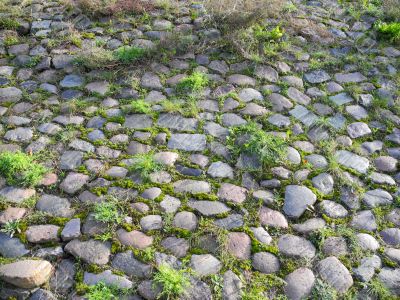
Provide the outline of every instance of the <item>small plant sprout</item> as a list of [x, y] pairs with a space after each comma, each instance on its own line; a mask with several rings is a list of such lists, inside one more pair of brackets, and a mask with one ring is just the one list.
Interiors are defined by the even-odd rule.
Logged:
[[178, 296], [182, 295], [185, 291], [190, 285], [190, 280], [188, 275], [186, 271], [182, 269], [181, 270], [177, 270], [173, 268], [167, 264], [163, 264], [158, 267], [158, 271], [155, 275], [153, 279], [156, 284], [160, 284], [162, 287], [162, 291], [159, 297], [163, 297], [168, 300], [176, 299]]
[[0, 229], [1, 232], [8, 234], [11, 238], [17, 233], [21, 233], [20, 222], [19, 220], [15, 220], [13, 221], [9, 221], [6, 223], [4, 225], [2, 229]]

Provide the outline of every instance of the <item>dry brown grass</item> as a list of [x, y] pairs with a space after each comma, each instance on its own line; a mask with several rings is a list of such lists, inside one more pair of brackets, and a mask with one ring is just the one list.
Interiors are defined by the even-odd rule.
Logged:
[[233, 30], [247, 28], [258, 22], [270, 17], [277, 17], [283, 9], [285, 1], [279, 0], [205, 0], [204, 5], [208, 14], [210, 19], [217, 28], [225, 30]]
[[287, 27], [288, 31], [292, 33], [292, 34], [296, 34], [301, 35], [306, 38], [313, 42], [319, 42], [325, 44], [330, 44], [334, 42], [334, 37], [332, 33], [328, 31], [326, 27], [311, 20], [304, 19], [300, 18], [291, 18], [290, 22]]
[[154, 6], [153, 2], [149, 0], [71, 0], [71, 4], [81, 9], [84, 14], [96, 16], [101, 16], [118, 14], [123, 13], [141, 13], [153, 10]]
[[400, 20], [400, 0], [383, 0], [382, 3], [383, 10], [384, 12], [384, 17], [392, 21], [396, 21], [399, 22]]

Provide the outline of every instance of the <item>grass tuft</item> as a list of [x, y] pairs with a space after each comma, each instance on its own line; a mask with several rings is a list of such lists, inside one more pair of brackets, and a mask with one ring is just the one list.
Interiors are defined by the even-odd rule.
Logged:
[[94, 285], [87, 288], [87, 294], [86, 292], [85, 297], [89, 300], [112, 300], [121, 299], [121, 297], [120, 296], [127, 293], [127, 290], [121, 289], [117, 287], [113, 286], [106, 285], [104, 282], [99, 282]]
[[400, 22], [394, 22], [388, 23], [382, 22], [378, 22], [375, 26], [380, 37], [394, 43], [400, 42]]
[[94, 207], [94, 218], [98, 221], [106, 223], [116, 223], [118, 224], [122, 222], [123, 218], [121, 214], [120, 209], [116, 200], [112, 200], [108, 202], [106, 202], [96, 203]]
[[45, 167], [40, 164], [35, 162], [34, 157], [21, 152], [4, 152], [0, 154], [0, 173], [6, 180], [8, 185], [17, 185], [27, 187], [32, 187], [38, 184], [42, 179], [47, 170]]
[[273, 135], [262, 130], [257, 123], [249, 122], [249, 123], [232, 128], [230, 132], [228, 147], [235, 155], [239, 155], [241, 152], [249, 155], [254, 155], [260, 159], [264, 166], [268, 166], [276, 164], [283, 160], [287, 152], [287, 142], [281, 137]]
[[328, 284], [319, 279], [318, 278], [315, 282], [311, 295], [310, 299], [327, 300], [334, 300], [338, 299], [338, 295], [335, 289]]
[[178, 92], [199, 92], [205, 88], [208, 84], [209, 81], [207, 76], [208, 75], [201, 72], [193, 72], [191, 75], [185, 78], [181, 81], [178, 83], [177, 88]]
[[120, 63], [126, 64], [131, 63], [138, 60], [142, 58], [146, 55], [146, 50], [141, 48], [129, 46], [124, 46], [119, 48], [114, 51], [114, 55], [117, 61], [122, 62]]
[[142, 113], [147, 114], [151, 113], [151, 104], [143, 100], [135, 100], [131, 102], [131, 111], [135, 113]]
[[162, 164], [156, 161], [155, 161], [153, 153], [141, 153], [143, 154], [138, 154], [133, 157], [133, 163], [129, 168], [130, 171], [134, 172], [139, 174], [143, 180], [147, 181], [148, 180], [151, 173], [162, 170], [163, 166]]
[[163, 264], [158, 267], [158, 271], [155, 275], [153, 279], [156, 284], [160, 284], [162, 287], [162, 291], [158, 297], [169, 300], [178, 298], [178, 296], [182, 295], [185, 291], [190, 285], [190, 280], [186, 271], [182, 269], [180, 270], [176, 270], [167, 264]]

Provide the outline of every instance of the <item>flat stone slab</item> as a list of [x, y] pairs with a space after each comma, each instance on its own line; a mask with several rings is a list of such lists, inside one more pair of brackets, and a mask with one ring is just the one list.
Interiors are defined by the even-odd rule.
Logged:
[[209, 183], [205, 181], [187, 180], [182, 180], [178, 181], [173, 184], [174, 190], [177, 193], [190, 193], [194, 194], [205, 193], [210, 193], [211, 191], [211, 187]]
[[12, 187], [6, 187], [1, 190], [0, 191], [0, 196], [5, 198], [7, 202], [16, 203], [20, 203], [32, 197], [37, 193], [34, 189], [27, 189]]
[[205, 201], [201, 200], [203, 201], [189, 201], [188, 205], [193, 209], [197, 210], [201, 214], [207, 216], [211, 216], [226, 213], [230, 211], [231, 209], [223, 203], [218, 201]]
[[144, 114], [132, 114], [134, 115], [130, 115], [126, 116], [124, 125], [123, 126], [127, 128], [136, 129], [143, 129], [152, 127], [153, 123], [152, 117]]
[[338, 163], [344, 166], [355, 170], [359, 172], [360, 173], [365, 174], [367, 171], [369, 167], [369, 159], [365, 158], [353, 153], [346, 150], [340, 150], [335, 153], [336, 160], [337, 158]]
[[312, 205], [316, 202], [317, 198], [315, 194], [311, 190], [304, 186], [292, 185], [286, 186], [285, 195], [285, 200], [284, 204], [283, 209], [286, 215], [290, 217], [297, 218], [301, 216], [304, 213], [308, 206]]
[[100, 282], [123, 289], [128, 289], [132, 288], [133, 282], [123, 276], [121, 276], [113, 274], [111, 270], [106, 270], [98, 274], [88, 273], [90, 272], [85, 272], [84, 275], [83, 282], [87, 285], [91, 286], [95, 285]]
[[341, 105], [353, 102], [353, 99], [349, 94], [345, 93], [339, 93], [339, 94], [332, 96], [329, 97], [329, 100], [336, 104], [340, 106]]
[[327, 81], [331, 79], [330, 75], [325, 71], [323, 70], [317, 70], [304, 74], [304, 76], [305, 80], [313, 84], [322, 83]]
[[196, 130], [198, 125], [198, 121], [196, 119], [192, 118], [185, 118], [178, 114], [161, 114], [158, 119], [157, 124], [157, 125], [161, 127], [165, 127], [170, 129], [174, 129], [180, 131], [192, 131]]
[[296, 105], [295, 108], [289, 111], [289, 114], [300, 121], [305, 125], [309, 127], [313, 125], [318, 120], [318, 116], [317, 116], [312, 112], [310, 111], [305, 107], [301, 105]]
[[79, 258], [88, 263], [92, 264], [104, 265], [108, 263], [111, 252], [111, 245], [108, 243], [103, 243], [99, 241], [94, 240], [82, 241], [76, 240], [72, 240], [66, 245], [64, 250], [77, 258]]
[[335, 80], [340, 83], [358, 83], [367, 80], [367, 78], [359, 72], [355, 72], [353, 73], [339, 73], [335, 74]]
[[175, 149], [187, 151], [201, 151], [205, 150], [206, 146], [206, 139], [205, 135], [201, 134], [172, 134], [168, 142], [168, 148], [173, 149]]

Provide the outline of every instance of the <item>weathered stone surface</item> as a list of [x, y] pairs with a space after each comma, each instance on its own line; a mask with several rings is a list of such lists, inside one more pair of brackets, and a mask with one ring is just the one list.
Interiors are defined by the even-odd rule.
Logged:
[[286, 187], [285, 196], [285, 202], [283, 208], [284, 212], [290, 217], [297, 218], [302, 215], [309, 205], [313, 205], [316, 200], [316, 195], [310, 190], [307, 187], [294, 185], [290, 185]]
[[116, 254], [111, 264], [113, 268], [120, 270], [129, 276], [134, 276], [140, 278], [149, 278], [151, 274], [152, 268], [150, 265], [143, 263], [136, 259], [131, 251], [126, 251], [128, 252], [124, 252]]
[[346, 150], [340, 150], [335, 153], [335, 157], [337, 158], [339, 164], [357, 171], [360, 173], [365, 174], [367, 171], [369, 167], [369, 163], [368, 159], [365, 158], [353, 153]]
[[40, 260], [24, 260], [11, 263], [0, 266], [0, 278], [6, 282], [10, 283], [18, 287], [27, 289], [36, 287], [40, 286], [46, 282], [50, 277], [53, 271], [53, 267], [48, 261]]
[[95, 240], [81, 241], [75, 239], [71, 241], [65, 246], [64, 250], [69, 253], [78, 258], [88, 263], [92, 263], [100, 265], [103, 265], [108, 263], [111, 252], [111, 247], [108, 243], [104, 243]]
[[292, 300], [300, 300], [305, 298], [309, 296], [312, 290], [315, 281], [315, 277], [313, 273], [310, 269], [306, 268], [299, 268], [294, 271], [285, 277], [286, 284], [284, 288], [287, 297]]
[[250, 258], [251, 250], [251, 242], [250, 238], [247, 234], [240, 232], [232, 232], [228, 234], [227, 251], [228, 251], [234, 256], [239, 259], [248, 259]]
[[209, 183], [204, 181], [186, 180], [181, 180], [179, 181], [178, 181], [173, 184], [175, 193], [190, 193], [195, 194], [204, 193], [208, 193], [212, 190]]
[[11, 258], [23, 256], [27, 255], [30, 252], [22, 242], [17, 238], [10, 237], [10, 236], [4, 233], [0, 233], [0, 253], [3, 257], [7, 258]]
[[173, 149], [177, 149], [187, 151], [202, 151], [205, 149], [206, 145], [206, 139], [204, 135], [200, 134], [172, 134], [171, 137], [168, 142], [168, 148]]
[[353, 284], [353, 279], [346, 267], [335, 257], [329, 257], [320, 261], [317, 265], [317, 270], [320, 277], [334, 288], [340, 293], [345, 293]]
[[305, 239], [294, 235], [287, 234], [280, 237], [278, 241], [278, 247], [280, 252], [287, 256], [292, 257], [297, 257], [309, 259], [314, 258], [316, 250], [312, 243]]

